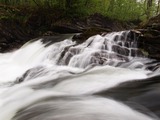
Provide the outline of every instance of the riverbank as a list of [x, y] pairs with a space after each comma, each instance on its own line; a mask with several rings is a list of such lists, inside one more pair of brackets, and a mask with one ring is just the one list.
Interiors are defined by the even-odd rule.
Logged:
[[1, 7], [0, 12], [1, 16], [0, 21], [0, 53], [11, 51], [20, 47], [25, 43], [30, 40], [38, 37], [49, 36], [54, 36], [62, 34], [75, 33], [83, 33], [80, 35], [74, 36], [73, 39], [80, 43], [88, 38], [93, 35], [98, 34], [106, 33], [115, 31], [130, 30], [134, 29], [141, 34], [138, 41], [138, 47], [143, 51], [151, 58], [160, 59], [160, 52], [159, 48], [160, 44], [159, 38], [160, 40], [160, 15], [150, 19], [147, 23], [142, 23], [139, 25], [140, 21], [122, 21], [114, 19], [109, 18], [97, 13], [88, 16], [74, 17], [64, 14], [66, 13], [62, 9], [44, 8], [39, 8], [39, 7], [34, 9], [29, 7], [22, 8], [24, 7], [13, 7], [4, 5], [0, 5]]
[[30, 6], [23, 8], [22, 6], [20, 7], [15, 7], [3, 5], [0, 5], [1, 6], [0, 13], [1, 14], [0, 21], [0, 52], [5, 52], [13, 50], [20, 47], [20, 46], [31, 39], [42, 36], [53, 36], [58, 34], [79, 33], [84, 33], [83, 37], [79, 40], [86, 39], [91, 36], [99, 33], [106, 32], [119, 31], [133, 28], [135, 23], [131, 22], [126, 22], [109, 18], [97, 13], [93, 14], [93, 15], [74, 17], [65, 14], [66, 12], [61, 9], [55, 8], [57, 9], [51, 8], [40, 8], [38, 7], [34, 9], [29, 7]]

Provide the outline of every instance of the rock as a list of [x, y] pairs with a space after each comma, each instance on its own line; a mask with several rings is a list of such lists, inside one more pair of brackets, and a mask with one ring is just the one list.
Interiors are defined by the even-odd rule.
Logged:
[[29, 40], [34, 37], [34, 35], [29, 33], [29, 32], [18, 23], [17, 22], [17, 21], [4, 20], [0, 20], [0, 48], [1, 46], [0, 52], [7, 52], [19, 47]]
[[113, 51], [121, 55], [128, 56], [129, 56], [129, 52], [131, 52], [126, 48], [115, 45], [113, 45], [112, 48]]
[[71, 33], [78, 33], [83, 31], [75, 26], [61, 25], [57, 26], [59, 25], [55, 26], [56, 25], [52, 26], [52, 29], [51, 30], [58, 33], [62, 34]]
[[148, 54], [148, 57], [155, 59], [160, 60], [160, 14], [150, 19], [145, 25], [139, 27], [142, 29], [136, 29], [141, 32], [141, 34], [138, 40], [138, 47]]
[[145, 24], [140, 28], [143, 28], [152, 29], [160, 31], [160, 14], [152, 18]]
[[58, 34], [52, 31], [48, 31], [44, 33], [43, 36], [51, 36], [58, 35]]
[[123, 31], [121, 30], [131, 29], [131, 26], [127, 26], [129, 25], [125, 22], [122, 22], [117, 20], [111, 19], [100, 14], [96, 13], [90, 16], [86, 19], [86, 26], [91, 27], [96, 27], [101, 28], [108, 29], [112, 31]]
[[79, 34], [74, 35], [72, 39], [76, 41], [78, 44], [84, 42], [86, 40], [90, 37], [94, 35], [101, 34], [103, 35], [104, 33], [108, 33], [112, 31], [110, 29], [96, 28], [90, 28], [85, 31]]
[[[52, 23], [51, 28], [50, 26], [50, 30], [55, 32], [63, 34], [68, 33], [78, 33], [88, 31], [92, 29], [103, 29], [107, 30], [112, 31], [119, 31], [129, 29], [132, 27], [127, 24], [129, 23], [118, 21], [119, 20], [114, 20], [107, 17], [105, 17], [102, 15], [97, 13], [95, 14], [94, 14], [82, 19], [76, 18], [78, 19], [66, 20], [61, 19], [56, 22]], [[101, 31], [103, 32], [105, 30]]]
[[160, 60], [160, 36], [145, 35], [141, 36], [140, 37], [138, 43], [139, 48], [143, 49], [143, 50], [147, 51], [148, 55], [148, 57]]

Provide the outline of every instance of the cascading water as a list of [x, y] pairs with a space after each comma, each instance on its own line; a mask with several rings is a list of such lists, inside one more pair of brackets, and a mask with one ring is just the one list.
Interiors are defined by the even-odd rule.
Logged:
[[[20, 49], [11, 53], [0, 54], [0, 120], [75, 120], [73, 119], [80, 120], [158, 120], [160, 115], [160, 109], [157, 108], [160, 103], [158, 102], [149, 107], [143, 106], [144, 105], [139, 98], [144, 97], [149, 89], [141, 90], [140, 85], [144, 85], [143, 81], [151, 81], [148, 79], [159, 75], [159, 71], [158, 63], [146, 57], [145, 53], [137, 48], [137, 43], [138, 37], [130, 31], [124, 31], [122, 32], [116, 32], [108, 34], [96, 35], [91, 37], [83, 43], [77, 45], [75, 42], [69, 39], [51, 44], [52, 42], [41, 39], [27, 43]], [[124, 90], [127, 94], [118, 97], [116, 97], [122, 93], [118, 94], [119, 91], [123, 91], [123, 83], [131, 86]], [[133, 91], [133, 84], [138, 86]], [[127, 102], [132, 102], [133, 105], [129, 105]], [[157, 91], [160, 91], [158, 87], [156, 87]], [[158, 81], [156, 85], [160, 85]], [[157, 106], [153, 109], [153, 105]], [[117, 93], [116, 89], [119, 89]]]

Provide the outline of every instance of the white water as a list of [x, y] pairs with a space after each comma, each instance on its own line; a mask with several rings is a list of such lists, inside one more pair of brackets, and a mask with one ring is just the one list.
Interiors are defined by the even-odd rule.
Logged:
[[[113, 33], [103, 36], [97, 35], [90, 38], [84, 43], [75, 46], [76, 43], [68, 39], [51, 45], [47, 47], [40, 40], [26, 44], [20, 49], [11, 53], [0, 54], [0, 114], [0, 120], [69, 120], [70, 119], [99, 120], [153, 120], [153, 118], [138, 112], [121, 103], [111, 99], [98, 97], [94, 97], [93, 98], [92, 94], [114, 87], [123, 82], [138, 80], [144, 80], [147, 78], [158, 75], [159, 69], [157, 71], [153, 72], [147, 69], [148, 65], [146, 63], [153, 61], [140, 55], [136, 51], [134, 56], [132, 54], [132, 50], [137, 50], [136, 45], [136, 39], [133, 41], [128, 41], [127, 35], [130, 33], [126, 32], [119, 32], [117, 33]], [[36, 112], [35, 102], [38, 104], [37, 108], [42, 110], [42, 113], [35, 116], [30, 114]], [[17, 117], [15, 113], [24, 108], [26, 108], [25, 112], [21, 114]], [[52, 98], [54, 99], [47, 104], [43, 99]], [[51, 109], [45, 111], [44, 106], [49, 104]], [[63, 97], [58, 101], [54, 100], [56, 96]], [[62, 57], [63, 52], [66, 47], [70, 47], [69, 48]], [[67, 102], [64, 97], [70, 98], [71, 95], [71, 99]], [[116, 53], [122, 48], [124, 50], [120, 53]], [[27, 114], [32, 117], [24, 118]], [[44, 102], [38, 103], [41, 99]], [[116, 44], [116, 48], [112, 47]], [[85, 96], [92, 96], [91, 98]], [[116, 35], [118, 38], [115, 40]], [[128, 45], [125, 45], [126, 41]], [[33, 104], [33, 106], [29, 105]]]

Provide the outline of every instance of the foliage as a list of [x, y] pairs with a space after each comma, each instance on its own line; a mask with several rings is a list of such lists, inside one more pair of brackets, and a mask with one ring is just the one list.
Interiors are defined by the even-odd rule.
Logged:
[[[96, 13], [100, 13], [104, 15], [114, 19], [118, 19], [124, 21], [139, 20], [139, 19], [143, 20], [149, 17], [151, 17], [159, 13], [160, 12], [156, 10], [159, 10], [159, 4], [157, 4], [157, 0], [151, 0], [152, 4], [151, 6], [147, 7], [148, 0], [105, 0], [0, 0], [0, 5], [5, 5], [17, 7], [28, 7], [28, 6], [33, 9], [40, 8], [43, 10], [43, 9], [47, 10], [46, 9], [50, 10], [51, 9], [58, 10], [60, 9], [64, 11], [65, 13], [64, 15], [72, 18], [77, 17], [83, 17]], [[7, 16], [3, 16], [1, 17], [5, 17]]]

